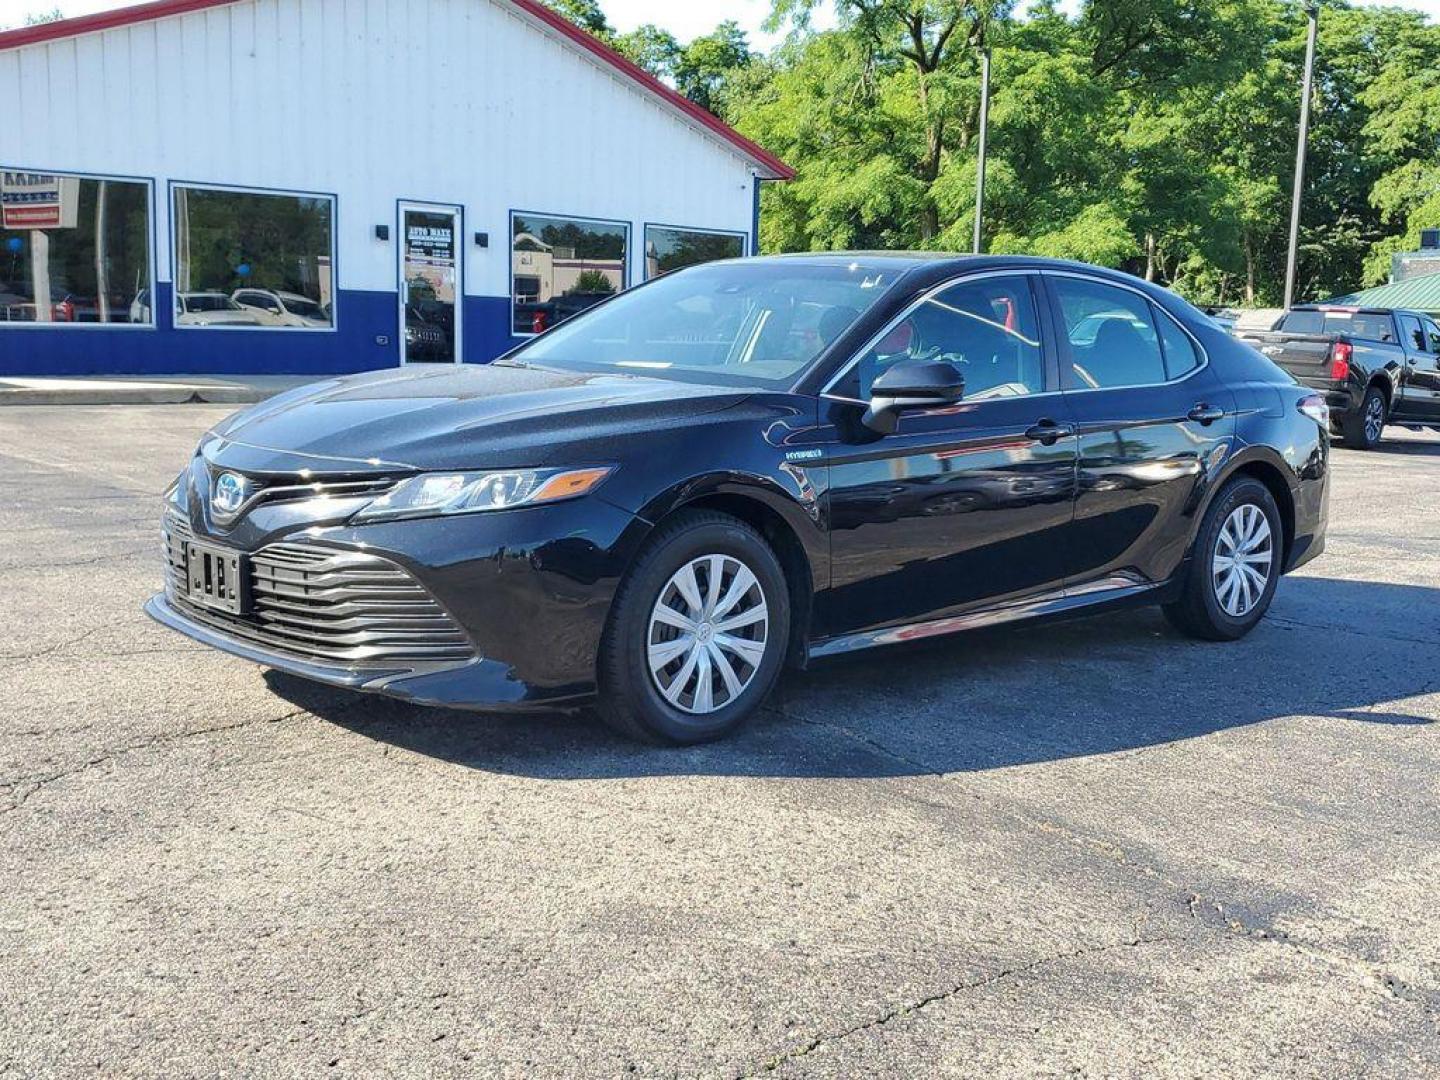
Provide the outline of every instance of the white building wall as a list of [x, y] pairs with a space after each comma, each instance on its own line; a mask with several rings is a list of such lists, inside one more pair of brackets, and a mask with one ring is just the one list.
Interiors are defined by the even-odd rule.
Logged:
[[[508, 212], [512, 209], [630, 221], [630, 281], [643, 278], [643, 225], [648, 222], [749, 233], [752, 222], [752, 167], [732, 146], [682, 120], [622, 76], [502, 0], [242, 0], [234, 4], [0, 52], [0, 99], [15, 102], [0, 133], [0, 163], [27, 168], [147, 177], [156, 181], [157, 279], [172, 281], [167, 181], [183, 181], [325, 193], [337, 196], [338, 288], [394, 292], [396, 285], [396, 199], [460, 204], [465, 208], [465, 292], [498, 297], [508, 294]], [[470, 239], [477, 230], [490, 233], [490, 247], [482, 250]], [[378, 223], [392, 227], [389, 243], [373, 238]]]

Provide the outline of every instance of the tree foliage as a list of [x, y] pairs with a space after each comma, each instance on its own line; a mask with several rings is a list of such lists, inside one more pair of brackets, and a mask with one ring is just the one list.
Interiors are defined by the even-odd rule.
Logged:
[[[992, 96], [984, 233], [986, 249], [1070, 257], [1128, 269], [1205, 302], [1276, 304], [1282, 290], [1307, 18], [1301, 0], [1085, 0], [1073, 16], [1049, 0], [772, 0], [771, 27], [790, 33], [770, 55], [755, 56], [733, 22], [685, 46], [651, 26], [620, 36], [608, 27], [593, 0], [553, 0], [598, 35], [795, 166], [797, 180], [765, 187], [762, 246], [771, 251], [870, 247], [969, 250], [973, 222], [981, 49], [992, 50]], [[1440, 28], [1414, 12], [1323, 0], [1302, 222], [1298, 292], [1303, 297], [1327, 296], [1385, 279], [1392, 252], [1415, 247], [1421, 227], [1440, 225]], [[838, 27], [817, 33], [810, 16], [821, 3], [834, 4]]]

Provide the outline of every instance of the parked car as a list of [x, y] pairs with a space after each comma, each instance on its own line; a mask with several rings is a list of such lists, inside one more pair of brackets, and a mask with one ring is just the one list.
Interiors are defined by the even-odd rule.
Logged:
[[853, 255], [788, 256], [710, 263], [669, 274], [593, 307], [493, 363], [354, 376], [292, 391], [230, 417], [207, 434], [165, 497], [165, 589], [146, 604], [152, 617], [200, 642], [305, 678], [423, 703], [506, 710], [594, 705], [614, 728], [640, 739], [686, 745], [726, 734], [762, 703], [782, 669], [869, 648], [1020, 620], [1158, 603], [1184, 633], [1210, 640], [1238, 640], [1264, 616], [1282, 575], [1322, 552], [1326, 519], [1328, 442], [1324, 401], [1169, 292], [1113, 271], [1037, 258]]
[[226, 294], [215, 292], [185, 292], [176, 295], [176, 310], [175, 325], [180, 326], [257, 326], [262, 324], [261, 316], [254, 310], [245, 308]]
[[329, 328], [332, 324], [326, 310], [317, 302], [301, 295], [289, 292], [249, 288], [234, 290], [231, 298], [240, 306], [256, 313], [260, 325], [308, 328]]
[[1307, 305], [1290, 309], [1273, 331], [1240, 331], [1238, 339], [1255, 347], [1306, 386], [1324, 391], [1334, 427], [1348, 445], [1368, 450], [1379, 444], [1387, 422], [1440, 429], [1440, 326], [1426, 313], [1405, 310], [1327, 305]]

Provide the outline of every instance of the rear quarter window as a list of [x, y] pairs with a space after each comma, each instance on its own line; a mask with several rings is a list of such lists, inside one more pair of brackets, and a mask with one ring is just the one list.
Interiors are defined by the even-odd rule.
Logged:
[[1178, 379], [1198, 368], [1201, 362], [1199, 351], [1190, 337], [1171, 316], [1156, 305], [1155, 316], [1163, 351], [1167, 375], [1170, 380]]
[[1282, 332], [1306, 334], [1319, 334], [1324, 332], [1324, 316], [1318, 311], [1293, 311], [1286, 315], [1279, 328]]

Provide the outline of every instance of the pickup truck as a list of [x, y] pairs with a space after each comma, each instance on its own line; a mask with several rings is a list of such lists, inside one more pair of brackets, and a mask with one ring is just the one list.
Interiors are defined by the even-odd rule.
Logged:
[[1391, 422], [1414, 428], [1429, 427], [1440, 430], [1440, 327], [1430, 315], [1417, 311], [1318, 304], [1291, 308], [1272, 331], [1236, 330], [1236, 337], [1260, 351], [1303, 385], [1322, 391], [1330, 410], [1332, 429], [1350, 446], [1371, 450], [1379, 443], [1385, 424]]

